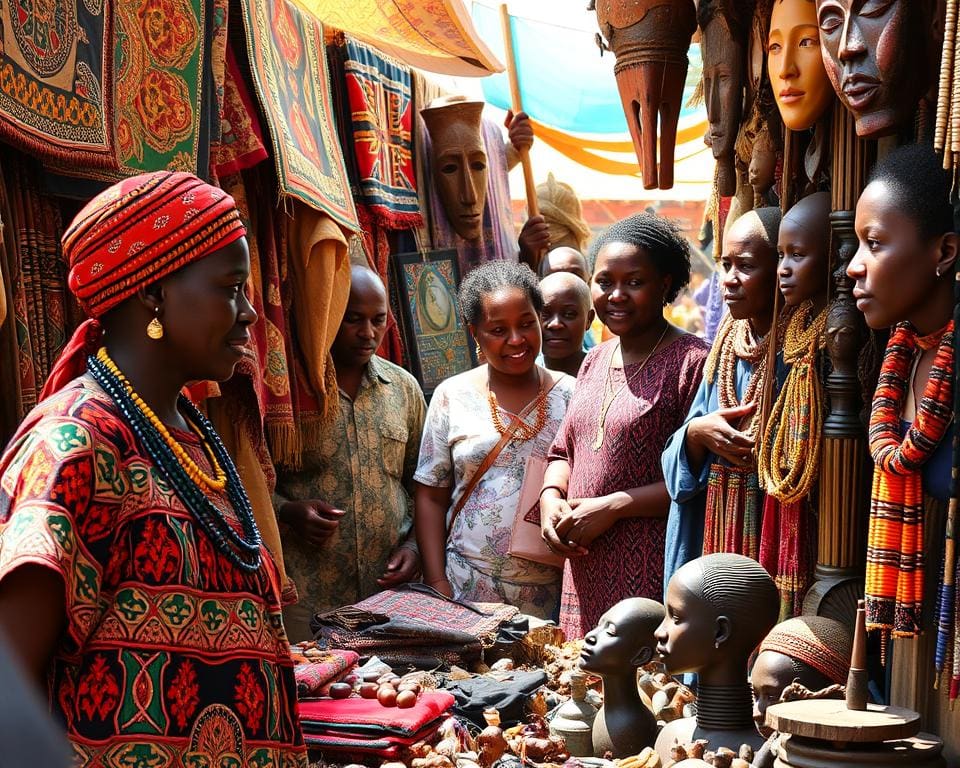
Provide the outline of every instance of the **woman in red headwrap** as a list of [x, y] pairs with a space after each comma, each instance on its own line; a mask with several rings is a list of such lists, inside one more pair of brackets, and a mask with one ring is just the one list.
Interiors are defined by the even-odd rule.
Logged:
[[0, 624], [27, 668], [47, 687], [52, 708], [62, 718], [80, 765], [217, 764], [227, 755], [244, 765], [306, 765], [297, 715], [292, 663], [282, 623], [277, 569], [261, 541], [248, 500], [232, 461], [209, 423], [180, 392], [191, 381], [228, 379], [242, 354], [256, 315], [244, 292], [250, 266], [244, 231], [232, 197], [188, 174], [160, 172], [123, 180], [94, 199], [78, 215], [62, 239], [70, 268], [69, 285], [90, 318], [77, 331], [47, 382], [42, 402], [29, 414], [0, 460]]

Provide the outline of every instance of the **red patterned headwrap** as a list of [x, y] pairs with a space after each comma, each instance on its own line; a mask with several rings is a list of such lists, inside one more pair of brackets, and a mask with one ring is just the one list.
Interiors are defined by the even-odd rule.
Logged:
[[772, 651], [783, 654], [816, 670], [833, 683], [846, 684], [849, 671], [852, 647], [852, 637], [847, 627], [835, 620], [818, 616], [801, 616], [784, 621], [773, 628], [760, 645], [759, 652]]
[[41, 394], [42, 398], [51, 395], [85, 370], [85, 359], [101, 342], [102, 331], [98, 319], [142, 288], [233, 242], [246, 234], [233, 198], [225, 192], [188, 173], [161, 171], [128, 178], [112, 186], [92, 199], [77, 215], [62, 237], [62, 244], [69, 267], [68, 285], [91, 320], [85, 321], [76, 331], [52, 370]]

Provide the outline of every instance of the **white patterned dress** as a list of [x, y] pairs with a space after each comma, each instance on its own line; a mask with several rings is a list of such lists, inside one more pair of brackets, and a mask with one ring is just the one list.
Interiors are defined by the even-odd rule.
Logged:
[[[446, 544], [446, 574], [456, 597], [471, 601], [508, 603], [531, 615], [543, 618], [555, 618], [558, 609], [561, 577], [559, 569], [508, 555], [509, 543], [528, 456], [545, 458], [562, 420], [573, 392], [575, 379], [564, 375], [547, 395], [547, 421], [539, 433], [527, 442], [515, 438], [508, 443], [480, 481], [455, 520]], [[452, 487], [451, 511], [479, 465], [500, 439], [491, 417], [486, 391], [477, 387], [477, 372], [468, 372], [446, 379], [435, 390], [427, 413], [415, 481], [431, 487]], [[504, 421], [508, 424], [513, 414], [501, 408]], [[537, 418], [534, 410], [525, 419], [532, 426]]]

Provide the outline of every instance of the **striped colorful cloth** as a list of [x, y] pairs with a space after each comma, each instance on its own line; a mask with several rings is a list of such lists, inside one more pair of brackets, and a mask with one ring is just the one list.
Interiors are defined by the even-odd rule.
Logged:
[[309, 660], [297, 663], [295, 673], [298, 699], [308, 698], [326, 695], [330, 685], [343, 679], [356, 667], [359, 657], [356, 652], [348, 650], [331, 650], [324, 652], [317, 659], [315, 650], [313, 655], [301, 656], [297, 646], [292, 646], [291, 652], [296, 662], [302, 657]]
[[[952, 416], [954, 360], [953, 321], [932, 335], [921, 337], [908, 323], [897, 325], [887, 346], [873, 403], [869, 432], [870, 449], [875, 465], [872, 490], [866, 573], [867, 628], [880, 630], [895, 637], [913, 637], [921, 632], [924, 579], [924, 501], [921, 470], [947, 432]], [[934, 348], [938, 350], [914, 420], [905, 437], [901, 437], [900, 421], [915, 359], [920, 351]]]

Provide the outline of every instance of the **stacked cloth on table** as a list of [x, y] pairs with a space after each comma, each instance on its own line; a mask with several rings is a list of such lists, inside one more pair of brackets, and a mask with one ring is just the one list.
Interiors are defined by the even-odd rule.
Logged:
[[354, 756], [358, 758], [373, 756], [389, 760], [397, 759], [404, 748], [433, 737], [453, 706], [454, 698], [450, 693], [437, 691], [422, 693], [412, 708], [383, 707], [376, 699], [351, 698], [339, 700], [323, 699], [300, 702], [300, 718], [305, 742], [309, 748], [322, 751], [328, 760], [339, 763], [348, 762]]
[[298, 699], [314, 698], [328, 695], [330, 685], [342, 680], [356, 668], [359, 656], [356, 652], [348, 650], [318, 650], [313, 642], [291, 646], [291, 654], [295, 663], [294, 671], [297, 688]]
[[451, 599], [422, 584], [408, 584], [378, 593], [356, 604], [315, 616], [311, 624], [318, 642], [333, 647], [351, 648], [363, 655], [375, 655], [391, 666], [413, 665], [423, 668], [433, 668], [440, 664], [466, 665], [479, 660], [483, 649], [492, 645], [501, 626], [519, 613], [516, 607], [493, 603], [471, 603]]

